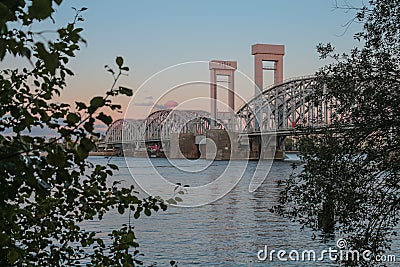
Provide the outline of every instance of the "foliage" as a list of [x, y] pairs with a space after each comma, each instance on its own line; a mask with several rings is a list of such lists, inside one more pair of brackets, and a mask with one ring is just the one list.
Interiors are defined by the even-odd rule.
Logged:
[[[360, 47], [352, 49], [349, 54], [336, 54], [331, 44], [317, 46], [322, 58], [330, 57], [334, 62], [322, 68], [317, 74], [317, 89], [312, 101], [326, 101], [331, 104], [335, 112], [332, 117], [332, 127], [325, 130], [323, 135], [314, 132], [310, 128], [307, 135], [300, 139], [300, 148], [305, 164], [284, 183], [285, 187], [280, 196], [280, 205], [275, 206], [272, 210], [299, 222], [304, 226], [325, 232], [333, 230], [346, 237], [350, 249], [371, 250], [374, 256], [388, 252], [400, 218], [400, 103], [400, 0], [371, 0], [368, 5], [357, 9], [355, 20], [364, 24], [362, 32], [356, 34], [355, 38], [360, 40]], [[351, 266], [371, 266], [382, 263], [359, 261], [344, 261], [343, 264]]]
[[[122, 87], [116, 87], [117, 79], [130, 69], [124, 65], [122, 57], [116, 57], [117, 72], [107, 66], [107, 70], [113, 74], [114, 80], [112, 87], [104, 96], [93, 97], [89, 103], [76, 102], [76, 108], [51, 100], [66, 87], [66, 78], [74, 74], [66, 65], [79, 49], [80, 44], [84, 41], [81, 36], [83, 29], [77, 26], [83, 19], [81, 15], [86, 8], [76, 9], [76, 16], [72, 22], [51, 32], [33, 32], [34, 25], [41, 25], [42, 21], [54, 20], [55, 8], [61, 4], [62, 0], [1, 0], [0, 5], [0, 58], [2, 62], [7, 55], [27, 59], [26, 67], [19, 69], [4, 69], [0, 71], [0, 211], [0, 266], [75, 266], [85, 262], [89, 266], [133, 266], [142, 264], [139, 258], [138, 246], [131, 224], [123, 225], [121, 229], [113, 231], [107, 240], [79, 227], [82, 222], [97, 219], [102, 220], [105, 213], [114, 208], [121, 214], [130, 213], [137, 219], [143, 213], [149, 217], [152, 211], [164, 210], [168, 207], [160, 200], [151, 197], [140, 199], [133, 186], [129, 188], [121, 188], [117, 182], [111, 185], [107, 184], [107, 180], [118, 168], [112, 164], [93, 166], [87, 159], [89, 151], [94, 147], [94, 138], [99, 136], [94, 130], [95, 122], [102, 122], [108, 125], [112, 124], [112, 118], [104, 113], [106, 109], [117, 110], [121, 107], [112, 103], [110, 97], [120, 94], [131, 96], [132, 90]], [[51, 129], [56, 133], [56, 137], [49, 139], [39, 136], [34, 136], [29, 132], [36, 127]]]

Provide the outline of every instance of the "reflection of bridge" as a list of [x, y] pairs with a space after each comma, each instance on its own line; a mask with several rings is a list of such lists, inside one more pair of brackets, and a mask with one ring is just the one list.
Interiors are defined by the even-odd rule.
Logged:
[[[255, 97], [239, 108], [229, 120], [219, 119], [210, 119], [217, 117], [215, 102], [216, 94], [212, 84], [211, 92], [212, 96], [212, 114], [202, 111], [178, 110], [163, 110], [155, 111], [143, 120], [117, 120], [109, 128], [106, 133], [105, 142], [107, 146], [119, 147], [124, 146], [125, 152], [129, 151], [133, 154], [146, 152], [146, 146], [153, 146], [162, 147], [163, 151], [175, 155], [172, 151], [178, 149], [182, 151], [189, 151], [190, 157], [197, 158], [202, 152], [201, 146], [206, 138], [212, 138], [220, 149], [241, 150], [241, 157], [260, 158], [264, 147], [262, 136], [277, 137], [274, 145], [279, 153], [284, 150], [283, 140], [285, 136], [292, 135], [294, 130], [306, 126], [317, 128], [329, 125], [333, 107], [328, 104], [313, 100], [313, 95], [316, 79], [312, 76], [293, 79], [281, 82], [279, 75], [275, 75], [275, 85], [258, 92]], [[275, 61], [275, 73], [279, 67], [279, 58], [274, 57], [270, 58], [259, 58], [259, 60]], [[225, 65], [223, 67], [224, 75], [228, 75], [235, 70]], [[255, 70], [256, 85], [262, 84], [262, 78]], [[241, 142], [248, 142], [248, 148], [243, 150], [240, 146]], [[234, 108], [233, 97], [230, 97], [229, 106]], [[230, 135], [231, 141], [224, 132], [235, 133]], [[216, 61], [211, 61], [214, 69]], [[281, 153], [277, 158], [283, 158]], [[237, 144], [235, 149], [232, 142]], [[257, 48], [252, 51], [258, 52]]]

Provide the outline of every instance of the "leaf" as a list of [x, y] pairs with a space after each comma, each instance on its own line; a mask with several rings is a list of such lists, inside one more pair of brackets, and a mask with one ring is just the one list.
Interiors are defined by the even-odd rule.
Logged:
[[135, 236], [134, 232], [130, 230], [127, 235], [127, 238], [129, 242], [130, 242], [134, 241], [136, 237]]
[[125, 210], [123, 206], [121, 205], [119, 205], [118, 208], [118, 212], [121, 214], [123, 214]]
[[7, 258], [9, 263], [13, 264], [18, 260], [19, 256], [18, 252], [15, 250], [17, 249], [11, 248], [7, 254]]
[[132, 96], [133, 94], [133, 90], [125, 87], [120, 86], [119, 89], [119, 93], [120, 93], [127, 96]]
[[169, 205], [170, 204], [176, 205], [178, 203], [173, 199], [169, 199], [166, 201]]
[[82, 110], [87, 108], [86, 104], [82, 102], [75, 102], [78, 109], [78, 110]]
[[123, 58], [119, 56], [116, 58], [116, 64], [117, 64], [119, 68], [121, 68], [123, 64]]
[[9, 11], [8, 7], [5, 4], [1, 3], [0, 4], [0, 17], [3, 18], [7, 18], [9, 15], [10, 14]]
[[80, 144], [88, 151], [91, 151], [95, 146], [95, 145], [93, 141], [87, 138], [83, 138], [80, 140]]
[[80, 159], [84, 159], [88, 157], [89, 153], [88, 152], [82, 145], [78, 145], [77, 150], [77, 155], [78, 155]]
[[136, 211], [134, 214], [134, 218], [137, 219], [140, 217], [140, 212]]
[[31, 57], [31, 50], [29, 48], [25, 47], [23, 48], [22, 49], [22, 53], [21, 51], [22, 56], [24, 56], [28, 58], [29, 60]]
[[6, 52], [6, 42], [2, 41], [0, 43], [0, 60], [3, 60], [5, 56]]
[[38, 57], [42, 59], [45, 65], [45, 66], [52, 75], [56, 74], [55, 73], [56, 68], [59, 66], [59, 62], [57, 54], [53, 53], [49, 53], [46, 49], [43, 43], [38, 42], [36, 45], [37, 53], [38, 53]]
[[58, 167], [64, 167], [66, 162], [66, 160], [65, 153], [61, 150], [63, 149], [58, 148], [55, 153], [49, 153], [47, 156], [47, 160], [49, 164]]
[[151, 211], [149, 209], [145, 209], [144, 212], [145, 215], [147, 216], [151, 216]]
[[96, 108], [103, 106], [105, 103], [104, 98], [99, 96], [97, 97], [95, 97], [91, 99], [90, 103], [91, 107]]
[[94, 130], [94, 126], [92, 121], [89, 121], [84, 124], [84, 129], [90, 133], [92, 133]]
[[113, 121], [111, 116], [107, 115], [102, 112], [97, 116], [97, 120], [98, 119], [108, 126], [113, 122], [111, 121]]
[[28, 9], [30, 18], [35, 19], [42, 20], [47, 18], [50, 17], [54, 10], [53, 11], [52, 4], [52, 0], [34, 0], [33, 2], [32, 0], [32, 4]]
[[178, 202], [182, 202], [183, 201], [182, 198], [178, 197], [175, 197], [175, 200]]
[[[109, 167], [114, 170], [118, 170], [119, 169], [117, 165], [113, 164], [108, 164]], [[119, 182], [120, 184], [120, 181]]]
[[69, 113], [66, 118], [68, 124], [72, 125], [76, 124], [80, 121], [80, 117], [77, 114], [73, 113]]

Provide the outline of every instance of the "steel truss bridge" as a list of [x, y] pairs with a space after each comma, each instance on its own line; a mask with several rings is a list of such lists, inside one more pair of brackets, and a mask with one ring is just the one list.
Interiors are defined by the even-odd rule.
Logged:
[[[166, 109], [164, 110], [159, 110], [152, 113], [144, 120], [124, 119], [117, 120], [111, 124], [106, 132], [105, 140], [105, 144], [110, 145], [128, 144], [133, 145], [134, 148], [139, 148], [143, 146], [143, 142], [158, 142], [162, 140], [170, 140], [172, 133], [192, 133], [195, 135], [205, 135], [206, 131], [211, 128], [211, 124], [210, 113], [204, 111], [192, 110], [178, 110]], [[219, 121], [217, 124], [217, 128], [224, 129], [223, 123]]]
[[[288, 80], [265, 89], [261, 93], [239, 108], [233, 116], [233, 124], [219, 119], [216, 124], [218, 129], [225, 129], [243, 135], [275, 134], [279, 136], [291, 135], [298, 126], [311, 127], [315, 129], [327, 127], [331, 122], [331, 117], [334, 113], [334, 105], [316, 100], [314, 96], [316, 80], [315, 76], [308, 76]], [[154, 112], [143, 120], [121, 119], [114, 122], [106, 132], [105, 141], [106, 145], [130, 144], [138, 149], [145, 142], [152, 142], [164, 140], [169, 140], [172, 133], [192, 133], [196, 136], [205, 134], [212, 126], [210, 113], [204, 111], [188, 110], [160, 110]]]

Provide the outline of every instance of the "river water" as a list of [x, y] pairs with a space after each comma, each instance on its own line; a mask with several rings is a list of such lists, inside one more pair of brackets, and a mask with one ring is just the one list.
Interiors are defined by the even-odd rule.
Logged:
[[[159, 266], [169, 266], [169, 261], [174, 260], [178, 262], [178, 266], [335, 266], [325, 254], [324, 261], [279, 261], [275, 252], [273, 263], [268, 259], [260, 261], [257, 255], [259, 250], [264, 250], [267, 245], [269, 254], [273, 250], [298, 251], [315, 250], [318, 258], [321, 251], [330, 247], [335, 248], [335, 240], [325, 244], [312, 238], [313, 234], [307, 230], [300, 230], [300, 225], [289, 221], [268, 211], [276, 203], [280, 189], [277, 185], [277, 180], [284, 179], [290, 175], [292, 162], [282, 161], [274, 162], [266, 179], [254, 193], [249, 193], [249, 183], [258, 162], [249, 162], [243, 177], [230, 192], [220, 199], [210, 204], [192, 208], [170, 207], [164, 212], [153, 213], [150, 217], [142, 216], [133, 222], [140, 252], [145, 254], [140, 258], [145, 261], [145, 266], [155, 263]], [[153, 167], [174, 183], [178, 182], [195, 186], [202, 184], [208, 179], [219, 176], [227, 167], [228, 161], [220, 161], [212, 162], [210, 166], [201, 172], [193, 174], [183, 172], [169, 163], [167, 159], [157, 158], [153, 159], [127, 158], [128, 165], [124, 158], [112, 158], [111, 163], [118, 165], [120, 169], [111, 179], [122, 180], [124, 185], [134, 184], [129, 168], [133, 174], [138, 173], [145, 175]], [[128, 223], [128, 215], [120, 215], [115, 211], [111, 211], [102, 222], [91, 222], [86, 226], [105, 235], [114, 229]], [[105, 164], [108, 159], [100, 157], [93, 157], [89, 160], [96, 164]], [[200, 164], [205, 163], [200, 160], [194, 164]], [[265, 253], [260, 253], [261, 258]]]

